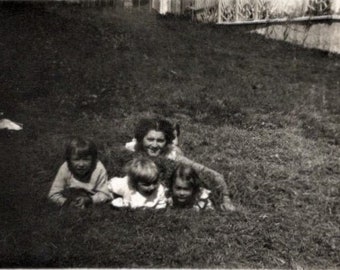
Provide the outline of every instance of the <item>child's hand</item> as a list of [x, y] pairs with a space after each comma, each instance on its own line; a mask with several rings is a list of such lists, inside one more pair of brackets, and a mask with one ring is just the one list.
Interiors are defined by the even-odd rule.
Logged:
[[63, 196], [67, 199], [64, 205], [67, 206], [75, 207], [83, 209], [87, 207], [91, 204], [92, 204], [92, 200], [91, 196], [89, 192], [83, 189], [75, 188], [66, 188], [63, 192]]
[[79, 197], [78, 197], [71, 201], [70, 205], [81, 209], [85, 209], [87, 207], [91, 204], [92, 204], [92, 199], [89, 197], [81, 196]]
[[220, 206], [221, 210], [224, 211], [235, 211], [236, 209], [236, 208], [232, 203], [228, 195], [224, 195], [223, 197], [223, 201]]

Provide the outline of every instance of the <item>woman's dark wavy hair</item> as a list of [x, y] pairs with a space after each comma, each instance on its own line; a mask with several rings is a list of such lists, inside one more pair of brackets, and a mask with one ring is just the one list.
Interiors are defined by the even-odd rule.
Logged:
[[190, 166], [182, 164], [179, 164], [175, 171], [173, 173], [170, 178], [169, 187], [169, 195], [172, 196], [172, 191], [173, 185], [174, 185], [177, 178], [179, 178], [183, 180], [184, 181], [188, 182], [193, 189], [193, 196], [195, 196], [199, 193], [201, 184], [201, 181], [196, 171]]
[[153, 130], [163, 132], [166, 142], [166, 146], [167, 146], [172, 143], [173, 139], [175, 138], [174, 135], [174, 130], [172, 125], [169, 121], [157, 118], [151, 118], [147, 119], [141, 119], [137, 125], [135, 131], [135, 137], [137, 141], [136, 147], [136, 151], [139, 152], [144, 150], [143, 147], [143, 140], [149, 131]]
[[72, 139], [71, 139], [66, 146], [65, 152], [65, 156], [64, 157], [67, 163], [70, 170], [72, 171], [71, 161], [71, 157], [72, 155], [76, 155], [79, 157], [85, 157], [90, 155], [92, 158], [92, 167], [90, 171], [91, 174], [95, 168], [97, 162], [98, 154], [97, 148], [94, 142], [91, 140], [84, 138], [80, 137], [76, 137]]

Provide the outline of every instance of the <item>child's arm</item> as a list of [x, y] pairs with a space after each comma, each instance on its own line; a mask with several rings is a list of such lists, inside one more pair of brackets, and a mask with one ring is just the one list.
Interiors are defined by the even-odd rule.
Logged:
[[115, 177], [111, 178], [108, 182], [108, 189], [111, 193], [114, 198], [115, 196], [113, 195], [117, 195], [123, 197], [124, 197], [125, 194], [128, 186], [128, 180], [127, 176], [126, 176], [122, 178], [118, 177]]
[[68, 173], [67, 163], [65, 162], [59, 169], [49, 192], [48, 197], [50, 200], [60, 206], [62, 206], [67, 200], [67, 198], [62, 195], [62, 193], [66, 187], [67, 183], [67, 179], [69, 172]]
[[125, 196], [128, 188], [128, 180], [127, 176], [122, 178], [118, 177], [115, 177], [109, 180], [108, 183], [108, 188], [112, 195], [113, 199], [111, 203], [113, 206], [118, 208], [127, 207], [131, 204], [130, 203]]
[[[220, 206], [222, 210], [227, 210], [234, 211], [235, 207], [232, 203], [229, 196], [229, 191], [226, 184], [225, 180], [222, 174], [219, 173], [199, 163], [193, 161], [183, 156], [177, 156], [176, 161], [185, 165], [191, 166], [194, 170], [196, 170], [199, 175], [203, 174], [209, 176], [213, 181], [215, 185], [216, 185], [216, 189], [222, 194], [223, 198], [223, 200]], [[199, 177], [203, 179], [205, 178], [203, 177]], [[215, 187], [208, 187], [211, 188], [215, 188]], [[209, 186], [209, 183], [207, 183], [208, 185]]]
[[210, 195], [211, 191], [204, 188], [200, 188], [200, 191], [196, 199], [196, 201], [193, 208], [198, 211], [205, 210], [214, 210], [214, 207], [212, 202], [210, 199]]
[[159, 201], [155, 207], [155, 209], [162, 209], [166, 208], [167, 204], [167, 201], [165, 200], [161, 200], [163, 201]]
[[165, 188], [161, 185], [160, 184], [159, 189], [158, 193], [159, 191], [158, 198], [159, 196], [158, 202], [155, 206], [155, 209], [162, 209], [166, 208], [167, 204], [167, 200], [165, 194]]
[[91, 176], [96, 179], [96, 183], [95, 190], [94, 189], [95, 194], [91, 196], [92, 200], [93, 203], [96, 204], [103, 203], [109, 200], [112, 200], [112, 196], [109, 190], [108, 185], [108, 179], [107, 172], [105, 168], [102, 164], [103, 163], [98, 163], [96, 170], [92, 173], [95, 175]]

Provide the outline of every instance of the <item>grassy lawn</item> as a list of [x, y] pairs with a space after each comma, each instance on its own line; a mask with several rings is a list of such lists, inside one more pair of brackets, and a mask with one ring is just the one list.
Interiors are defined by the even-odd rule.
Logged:
[[[250, 28], [202, 25], [181, 18], [156, 16], [143, 5], [141, 9], [83, 8], [76, 6], [29, 4], [22, 5], [0, 4], [0, 109], [6, 117], [24, 124], [24, 131], [8, 134], [0, 132], [0, 227], [0, 267], [115, 267], [286, 268], [340, 268], [340, 56], [305, 49], [283, 42], [267, 40], [261, 36], [249, 33]], [[58, 168], [63, 161], [63, 151], [66, 140], [73, 135], [83, 135], [93, 138], [99, 147], [100, 158], [106, 166], [110, 177], [121, 175], [123, 145], [132, 138], [135, 125], [141, 116], [162, 116], [182, 126], [180, 144], [186, 155], [223, 173], [238, 211], [231, 213], [214, 212], [196, 213], [189, 211], [148, 211], [114, 210], [108, 205], [83, 210], [57, 209], [47, 203], [46, 196]]]

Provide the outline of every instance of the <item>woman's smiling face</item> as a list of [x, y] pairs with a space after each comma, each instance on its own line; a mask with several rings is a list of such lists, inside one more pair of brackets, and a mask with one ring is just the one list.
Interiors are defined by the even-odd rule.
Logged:
[[150, 156], [155, 157], [160, 155], [163, 151], [166, 145], [166, 141], [164, 133], [162, 131], [150, 130], [143, 139], [143, 147], [146, 153]]

